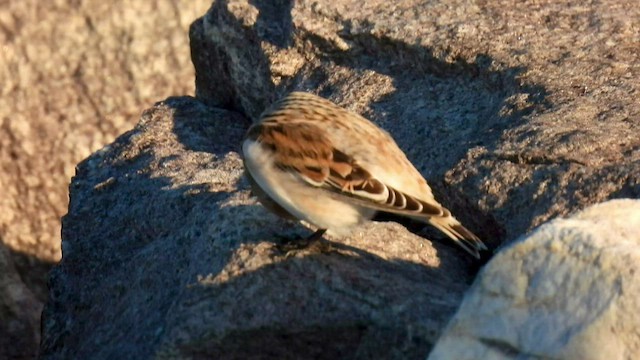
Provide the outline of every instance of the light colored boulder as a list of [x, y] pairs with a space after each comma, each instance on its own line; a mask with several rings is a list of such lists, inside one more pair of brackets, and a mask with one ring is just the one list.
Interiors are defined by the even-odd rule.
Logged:
[[499, 253], [483, 270], [467, 295], [460, 308], [437, 343], [429, 359], [507, 359], [524, 358], [587, 359], [637, 359], [640, 352], [640, 254], [640, 200], [614, 200], [593, 206], [568, 219], [559, 219], [542, 226], [525, 238]]

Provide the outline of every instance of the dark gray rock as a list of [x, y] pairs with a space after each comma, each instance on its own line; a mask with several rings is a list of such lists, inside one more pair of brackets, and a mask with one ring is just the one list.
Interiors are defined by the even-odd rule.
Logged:
[[335, 243], [331, 253], [303, 252], [291, 258], [277, 248], [280, 236], [306, 236], [309, 231], [275, 218], [252, 199], [242, 175], [242, 162], [235, 151], [249, 122], [235, 113], [212, 109], [191, 98], [173, 98], [145, 112], [138, 126], [108, 147], [79, 164], [71, 186], [70, 212], [63, 220], [63, 259], [51, 274], [51, 292], [44, 316], [43, 358], [196, 357], [243, 358], [262, 353], [278, 358], [364, 356], [413, 357], [425, 354], [456, 307], [473, 276], [468, 264], [473, 261], [457, 248], [439, 245], [437, 251], [426, 241], [397, 224], [372, 223], [353, 236]]

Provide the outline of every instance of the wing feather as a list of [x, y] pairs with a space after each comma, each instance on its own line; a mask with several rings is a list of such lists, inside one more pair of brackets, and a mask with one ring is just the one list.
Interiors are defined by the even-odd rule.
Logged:
[[294, 121], [282, 122], [265, 120], [249, 129], [247, 137], [260, 142], [268, 149], [274, 152], [276, 167], [298, 177], [310, 185], [325, 190], [333, 197], [346, 198], [362, 207], [423, 219], [439, 229], [473, 255], [479, 257], [478, 250], [487, 249], [481, 240], [458, 222], [448, 210], [432, 199], [420, 199], [405, 193], [382, 182], [362, 167], [351, 157], [344, 152], [335, 148], [322, 129], [308, 122], [298, 122]]
[[357, 201], [361, 205], [379, 210], [403, 214], [411, 216], [441, 216], [445, 213], [441, 205], [431, 203], [406, 194], [383, 183], [363, 168], [351, 157], [344, 152], [336, 149], [318, 127], [307, 123], [293, 123], [263, 122], [254, 126], [249, 133], [253, 139], [259, 141], [275, 152], [275, 164], [283, 170], [292, 172], [310, 185], [322, 188], [337, 195], [345, 196]]

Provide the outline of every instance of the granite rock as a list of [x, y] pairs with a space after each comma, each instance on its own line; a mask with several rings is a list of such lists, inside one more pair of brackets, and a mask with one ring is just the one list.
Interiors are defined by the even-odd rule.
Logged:
[[196, 98], [172, 98], [147, 111], [136, 128], [80, 164], [71, 185], [69, 212], [63, 222], [63, 260], [52, 273], [50, 298], [45, 312], [42, 348], [43, 358], [91, 357], [290, 358], [424, 358], [459, 304], [479, 265], [432, 233], [417, 235], [410, 224], [374, 222], [347, 238], [333, 240], [333, 251], [324, 254], [311, 251], [287, 258], [278, 248], [281, 239], [307, 235], [309, 230], [276, 219], [255, 203], [242, 176], [242, 166], [238, 151], [243, 132], [273, 100], [292, 90], [311, 91], [365, 116], [390, 132], [432, 186], [437, 197], [493, 248], [518, 237], [547, 220], [611, 198], [636, 197], [640, 194], [640, 144], [637, 134], [639, 72], [636, 49], [638, 8], [633, 2], [608, 0], [590, 3], [519, 2], [509, 1], [397, 2], [216, 0], [209, 12], [190, 26], [191, 53], [196, 72]]
[[431, 243], [396, 223], [371, 223], [347, 239], [334, 239], [331, 252], [302, 251], [294, 256], [280, 249], [281, 240], [310, 235], [310, 231], [272, 216], [251, 197], [237, 148], [250, 121], [237, 113], [211, 108], [192, 98], [172, 98], [146, 111], [137, 127], [79, 164], [71, 186], [70, 212], [63, 219], [63, 259], [51, 273], [51, 292], [44, 314], [41, 358], [95, 358], [245, 358], [262, 354], [275, 358], [377, 356], [396, 358], [424, 356], [461, 300], [462, 294], [473, 278], [473, 259], [452, 244]]
[[568, 214], [609, 198], [640, 197], [640, 105], [635, 96], [640, 89], [640, 63], [636, 47], [640, 34], [634, 20], [640, 17], [640, 10], [633, 1], [569, 2], [460, 1], [342, 2], [304, 1], [270, 1], [217, 0], [206, 15], [191, 25], [192, 57], [196, 70], [196, 97], [209, 104], [238, 111], [255, 120], [268, 104], [291, 90], [311, 91], [365, 116], [388, 130], [438, 193], [453, 189], [477, 209], [464, 209], [476, 219], [490, 213], [506, 231], [504, 238], [513, 239], [556, 216]]
[[[0, 324], [23, 323], [25, 327], [2, 328], [0, 338], [7, 341], [10, 358], [29, 359], [37, 354], [39, 339], [39, 317], [47, 297], [47, 272], [61, 258], [60, 217], [67, 211], [69, 182], [77, 163], [113, 140], [118, 135], [134, 126], [141, 110], [169, 95], [193, 93], [193, 68], [190, 62], [187, 30], [190, 23], [211, 5], [211, 1], [154, 0], [141, 2], [88, 0], [84, 1], [63, 0], [47, 2], [4, 1], [0, 7], [0, 247], [5, 247], [16, 274], [0, 271], [0, 282], [17, 275], [39, 306], [25, 307], [21, 311], [33, 311], [26, 322], [24, 315], [9, 311], [0, 313]], [[0, 299], [12, 299], [13, 295], [2, 287]], [[36, 325], [36, 330], [22, 331]]]
[[510, 359], [533, 358], [573, 359], [635, 359], [640, 351], [640, 335], [637, 331], [640, 321], [640, 275], [640, 200], [613, 200], [587, 208], [567, 219], [558, 219], [545, 224], [496, 255], [481, 272], [428, 359]]

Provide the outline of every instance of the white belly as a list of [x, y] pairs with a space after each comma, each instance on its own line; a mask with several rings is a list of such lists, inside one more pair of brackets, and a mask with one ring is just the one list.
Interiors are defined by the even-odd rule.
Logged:
[[370, 220], [376, 211], [353, 204], [347, 199], [333, 197], [325, 190], [313, 186], [291, 173], [276, 168], [272, 154], [269, 150], [263, 149], [259, 143], [247, 139], [243, 145], [246, 169], [266, 194], [272, 199], [298, 219], [303, 220], [321, 229], [327, 229], [330, 234], [346, 235], [356, 226], [364, 221]]

